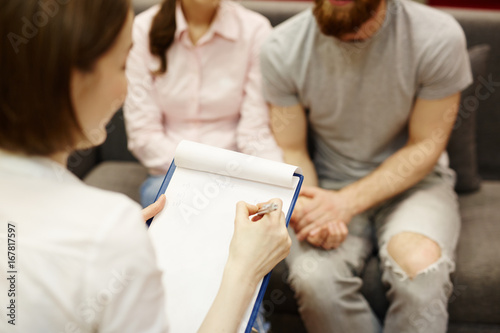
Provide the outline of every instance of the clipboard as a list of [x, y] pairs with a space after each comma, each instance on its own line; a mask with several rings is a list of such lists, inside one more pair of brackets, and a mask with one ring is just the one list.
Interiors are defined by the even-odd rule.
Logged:
[[[167, 207], [150, 222], [149, 232], [156, 252], [158, 265], [163, 272], [162, 282], [166, 293], [166, 308], [168, 325], [172, 332], [186, 333], [195, 332], [199, 329], [219, 289], [233, 231], [236, 202], [245, 201], [254, 204], [278, 197], [283, 201], [287, 227], [303, 181], [302, 171], [297, 167], [232, 151], [184, 140], [180, 143], [157, 196], [163, 194], [167, 196]], [[238, 329], [239, 333], [250, 333], [272, 273], [268, 273], [260, 283]]]

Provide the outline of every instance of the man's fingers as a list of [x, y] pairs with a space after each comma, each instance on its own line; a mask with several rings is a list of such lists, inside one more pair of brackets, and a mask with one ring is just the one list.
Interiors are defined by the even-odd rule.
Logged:
[[328, 224], [329, 235], [326, 240], [321, 246], [325, 249], [334, 249], [339, 247], [345, 240], [348, 234], [348, 229], [344, 222], [332, 222]]
[[324, 243], [321, 247], [326, 250], [331, 250], [336, 249], [342, 244], [340, 243]]
[[325, 230], [326, 228], [328, 234], [325, 238], [324, 242], [321, 245], [324, 249], [329, 250], [337, 247], [339, 243], [338, 239], [339, 239], [337, 231], [334, 223], [327, 223], [329, 224], [325, 225]]
[[348, 232], [349, 232], [346, 224], [342, 222], [339, 223], [339, 228], [341, 232], [342, 238], [341, 237], [341, 242], [345, 241], [346, 237], [347, 239]]
[[295, 225], [296, 227], [298, 221], [297, 220], [294, 216], [294, 215], [293, 213], [290, 219], [290, 224], [289, 222], [290, 227], [294, 228], [295, 230]]
[[297, 234], [297, 238], [299, 241], [303, 241], [304, 240], [308, 237], [310, 232], [316, 228], [321, 226], [315, 223], [311, 223], [300, 230]]
[[325, 212], [320, 210], [314, 210], [304, 214], [304, 215], [296, 224], [297, 228], [300, 230], [312, 223], [319, 223], [321, 218], [321, 217], [325, 215]]
[[312, 224], [318, 226], [322, 226], [328, 222], [330, 220], [332, 220], [332, 216], [326, 211], [315, 211], [319, 214], [318, 215], [314, 215], [310, 217], [308, 215], [305, 219], [301, 220], [306, 222], [302, 224], [299, 223], [297, 229], [300, 231], [306, 227], [307, 226]]
[[321, 202], [318, 200], [310, 199], [308, 199], [304, 201], [302, 205], [302, 211], [304, 215], [307, 214], [312, 211], [317, 210], [320, 206]]
[[301, 190], [300, 191], [300, 195], [303, 196], [310, 198], [312, 198], [319, 192], [317, 187], [311, 186], [302, 186]]
[[333, 223], [333, 222], [328, 224], [329, 233], [331, 236], [331, 243], [340, 243], [342, 238], [341, 232], [338, 223]]
[[315, 246], [320, 247], [325, 241], [328, 235], [328, 231], [324, 228], [322, 227], [318, 227], [309, 233], [307, 237], [307, 241], [311, 244]]
[[166, 197], [163, 193], [158, 199], [157, 201], [143, 209], [142, 212], [143, 219], [145, 222], [157, 215], [158, 213], [162, 211], [166, 204]]
[[290, 221], [290, 226], [294, 227], [302, 218], [304, 214], [303, 205], [304, 207], [304, 202], [301, 198], [300, 195], [295, 205]]

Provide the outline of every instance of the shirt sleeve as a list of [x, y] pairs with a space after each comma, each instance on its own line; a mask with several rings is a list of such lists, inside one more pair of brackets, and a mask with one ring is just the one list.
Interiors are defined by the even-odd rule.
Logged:
[[91, 256], [88, 280], [87, 303], [82, 304], [81, 313], [85, 319], [95, 319], [97, 331], [104, 332], [136, 333], [141, 332], [167, 332], [167, 327], [164, 292], [161, 280], [161, 271], [157, 268], [155, 254], [138, 208], [128, 202], [120, 207], [113, 207], [114, 212], [111, 217], [115, 221], [104, 226], [96, 241], [97, 246]]
[[472, 83], [472, 76], [469, 58], [466, 46], [466, 39], [462, 29], [456, 21], [450, 19], [450, 24], [446, 25], [441, 31], [436, 32], [437, 36], [433, 37], [424, 52], [420, 67], [419, 80], [419, 90], [417, 94], [419, 98], [432, 100], [444, 98], [463, 90]]
[[260, 57], [260, 63], [262, 75], [263, 94], [266, 101], [273, 105], [286, 107], [299, 104], [297, 89], [290, 74], [290, 69], [286, 65], [286, 58], [282, 52], [288, 48], [286, 41], [282, 41], [276, 30], [274, 30], [270, 37], [263, 44]]
[[130, 52], [127, 62], [127, 68], [126, 72], [129, 83], [128, 92], [124, 107], [124, 113], [129, 149], [145, 167], [149, 169], [151, 174], [165, 174], [173, 158], [176, 146], [166, 135], [164, 123], [164, 114], [154, 87], [154, 80], [151, 72], [159, 68], [159, 61], [155, 61], [149, 51], [149, 30], [150, 22], [142, 20], [139, 16], [134, 24], [133, 35], [134, 45]]
[[260, 68], [260, 61], [259, 57], [262, 43], [272, 30], [271, 24], [267, 21], [263, 21], [256, 30], [250, 51], [250, 62], [248, 66], [246, 81], [244, 85], [243, 98], [240, 114], [241, 115], [237, 130], [237, 143], [239, 151], [249, 154], [273, 160], [279, 161], [283, 161], [281, 149], [278, 146], [271, 132], [270, 123], [269, 109], [262, 95], [262, 78]]

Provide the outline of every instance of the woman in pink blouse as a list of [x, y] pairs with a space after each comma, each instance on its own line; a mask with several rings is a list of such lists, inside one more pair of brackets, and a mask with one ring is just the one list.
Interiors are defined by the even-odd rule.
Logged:
[[154, 200], [173, 157], [176, 146], [182, 139], [186, 139], [276, 160], [281, 160], [281, 153], [270, 132], [268, 108], [261, 94], [261, 82], [259, 62], [260, 46], [272, 28], [266, 18], [229, 0], [166, 0], [136, 17], [133, 30], [134, 44], [127, 63], [127, 74], [130, 85], [124, 109], [129, 149], [149, 169], [150, 176], [141, 187], [141, 202], [145, 207]]

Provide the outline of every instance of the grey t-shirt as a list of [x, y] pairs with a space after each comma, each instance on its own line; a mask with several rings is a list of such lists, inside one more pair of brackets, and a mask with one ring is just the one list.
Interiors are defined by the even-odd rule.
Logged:
[[313, 159], [320, 179], [353, 180], [364, 177], [405, 144], [408, 138], [408, 121], [416, 98], [429, 99], [440, 99], [461, 91], [472, 82], [472, 78], [465, 37], [459, 24], [448, 14], [418, 3], [406, 0], [388, 0], [384, 25], [369, 40], [358, 42], [346, 42], [321, 34], [311, 9], [298, 14], [277, 27], [262, 47], [261, 66], [263, 75], [264, 95], [269, 103], [279, 106], [289, 106], [300, 104], [309, 111], [308, 118], [315, 147]]

